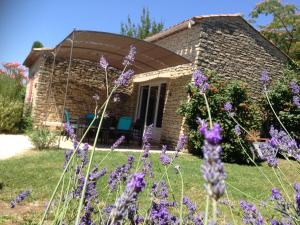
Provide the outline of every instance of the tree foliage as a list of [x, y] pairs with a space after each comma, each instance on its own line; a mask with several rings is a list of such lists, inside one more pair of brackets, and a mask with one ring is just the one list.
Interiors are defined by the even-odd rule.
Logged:
[[270, 23], [266, 25], [261, 25], [261, 31], [263, 35], [271, 41], [279, 48], [292, 58], [299, 63], [300, 61], [300, 16], [299, 11], [295, 5], [291, 4], [284, 4], [278, 0], [265, 0], [257, 5], [249, 15], [254, 19], [258, 18], [261, 15], [271, 15], [272, 19]]
[[39, 41], [35, 41], [34, 43], [33, 41], [32, 48], [30, 49], [37, 48], [43, 48], [44, 47], [42, 43]]
[[128, 16], [127, 21], [127, 23], [121, 23], [121, 34], [124, 35], [131, 37], [134, 37], [139, 39], [143, 39], [154, 34], [159, 32], [163, 30], [164, 26], [163, 22], [156, 22], [155, 20], [151, 20], [149, 11], [147, 8], [143, 8], [142, 14], [140, 18], [140, 23], [136, 24], [132, 22], [130, 16]]

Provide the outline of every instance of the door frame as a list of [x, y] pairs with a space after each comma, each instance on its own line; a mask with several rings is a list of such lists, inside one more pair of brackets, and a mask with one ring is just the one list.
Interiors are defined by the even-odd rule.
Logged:
[[[140, 102], [142, 98], [141, 94], [141, 90], [143, 86], [149, 86], [147, 100], [146, 111], [144, 124], [143, 125], [145, 129], [145, 127], [147, 122], [148, 110], [150, 94], [151, 87], [157, 86], [158, 87], [158, 91], [157, 91], [155, 107], [153, 127], [153, 135], [152, 139], [156, 141], [160, 141], [162, 127], [156, 127], [157, 117], [159, 102], [159, 98], [161, 90], [161, 84], [166, 83], [167, 85], [167, 81], [165, 80], [161, 80], [157, 81], [152, 81], [142, 82], [137, 85], [139, 85], [138, 90], [138, 96], [136, 105], [135, 120], [139, 119], [141, 107], [141, 102]], [[167, 96], [167, 91], [166, 94]]]

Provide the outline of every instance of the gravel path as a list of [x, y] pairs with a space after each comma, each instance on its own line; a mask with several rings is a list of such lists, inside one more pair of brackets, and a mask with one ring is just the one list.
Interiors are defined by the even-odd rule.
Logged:
[[0, 134], [0, 160], [6, 159], [23, 153], [33, 148], [32, 144], [30, 142], [28, 137], [24, 135], [12, 135]]

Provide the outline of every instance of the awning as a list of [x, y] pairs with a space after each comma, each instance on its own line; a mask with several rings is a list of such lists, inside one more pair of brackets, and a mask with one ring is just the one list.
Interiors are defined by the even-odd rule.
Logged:
[[[183, 57], [171, 51], [157, 45], [141, 40], [117, 34], [102, 32], [91, 31], [75, 30], [68, 35], [65, 39], [54, 48], [57, 53], [57, 58], [69, 59], [70, 54], [71, 40], [73, 40], [73, 59], [84, 59], [96, 62], [98, 62], [102, 54], [106, 58], [111, 66], [119, 69], [123, 69], [122, 63], [123, 59], [128, 53], [130, 45], [134, 45], [137, 50], [136, 59], [133, 68], [136, 74], [158, 70], [183, 64], [189, 63], [190, 61]], [[35, 61], [38, 54], [34, 48], [24, 62], [24, 65], [28, 67]], [[40, 50], [40, 54], [44, 53]]]

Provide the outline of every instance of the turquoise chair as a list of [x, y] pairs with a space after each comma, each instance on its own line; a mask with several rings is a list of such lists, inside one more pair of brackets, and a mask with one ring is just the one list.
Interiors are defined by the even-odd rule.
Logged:
[[123, 116], [119, 118], [116, 129], [114, 132], [114, 139], [116, 139], [123, 135], [125, 136], [125, 139], [128, 145], [129, 145], [130, 140], [133, 138], [132, 127], [132, 117], [128, 116]]
[[132, 117], [127, 116], [123, 116], [119, 118], [117, 126], [117, 130], [122, 131], [129, 131], [131, 129], [132, 123]]
[[72, 119], [70, 116], [70, 114], [68, 110], [66, 108], [64, 111], [64, 118], [66, 123], [69, 123], [74, 126], [75, 125], [77, 125], [77, 119]]

